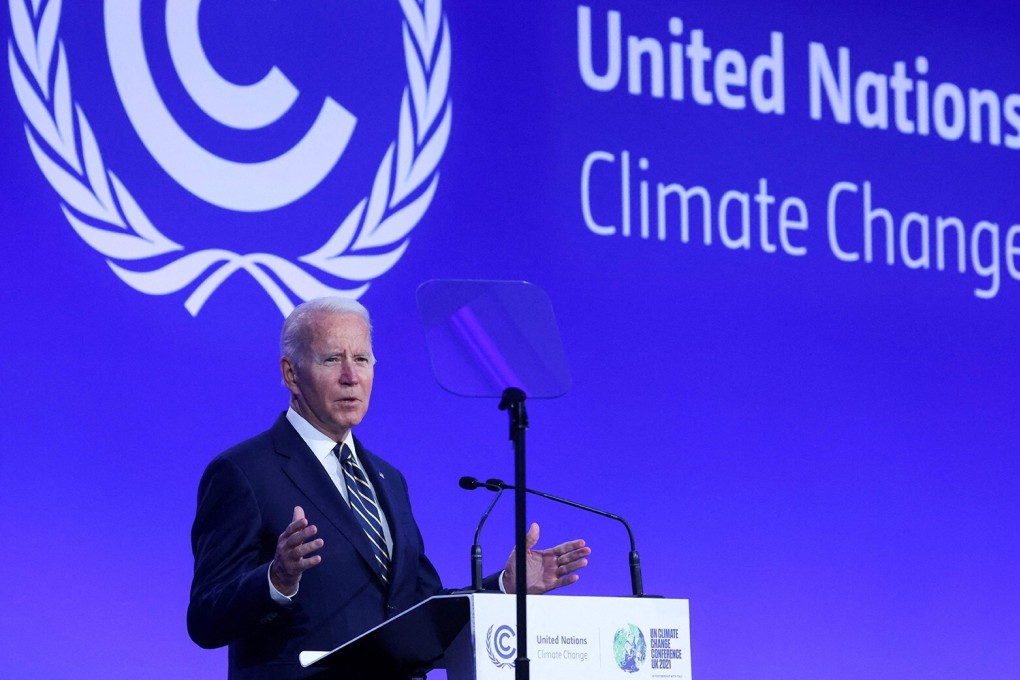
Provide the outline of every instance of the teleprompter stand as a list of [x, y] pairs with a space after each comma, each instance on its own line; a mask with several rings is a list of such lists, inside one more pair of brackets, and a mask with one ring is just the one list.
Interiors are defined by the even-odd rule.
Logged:
[[527, 680], [530, 676], [530, 661], [527, 655], [527, 584], [526, 561], [527, 552], [526, 537], [527, 528], [526, 499], [526, 433], [528, 421], [525, 405], [526, 394], [518, 388], [506, 388], [498, 408], [508, 411], [510, 422], [509, 437], [513, 444], [515, 461], [515, 545], [517, 648], [517, 655], [515, 663], [515, 680]]
[[517, 281], [466, 281], [434, 280], [422, 284], [416, 292], [435, 377], [444, 389], [459, 396], [500, 398], [499, 408], [508, 412], [515, 465], [515, 493], [516, 646], [515, 675], [518, 680], [529, 679], [526, 583], [527, 534], [525, 434], [529, 424], [525, 403], [527, 398], [551, 398], [561, 396], [569, 390], [570, 378], [550, 300], [543, 290], [529, 283]]

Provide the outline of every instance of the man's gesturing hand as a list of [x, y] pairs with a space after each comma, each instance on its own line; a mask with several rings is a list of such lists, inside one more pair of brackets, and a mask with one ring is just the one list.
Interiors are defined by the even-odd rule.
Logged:
[[323, 539], [310, 540], [317, 532], [316, 525], [309, 525], [301, 506], [295, 506], [292, 521], [278, 538], [275, 557], [270, 567], [270, 578], [274, 587], [281, 593], [289, 597], [296, 593], [303, 572], [321, 563], [321, 556], [309, 554], [323, 547]]
[[[574, 583], [580, 577], [574, 572], [588, 565], [587, 557], [591, 552], [582, 539], [563, 543], [549, 549], [533, 549], [539, 539], [539, 525], [532, 523], [526, 536], [526, 572], [527, 594], [542, 594], [551, 590]], [[503, 576], [504, 590], [508, 593], [516, 593], [516, 547], [508, 559]]]

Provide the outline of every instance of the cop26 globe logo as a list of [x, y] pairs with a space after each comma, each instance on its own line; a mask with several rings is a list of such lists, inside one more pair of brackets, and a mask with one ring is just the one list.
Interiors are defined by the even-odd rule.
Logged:
[[[336, 293], [359, 298], [374, 280], [394, 266], [408, 247], [409, 235], [430, 206], [438, 185], [438, 167], [450, 134], [452, 109], [448, 90], [451, 60], [450, 31], [439, 0], [397, 0], [367, 3], [360, 19], [370, 22], [368, 27], [302, 17], [305, 30], [318, 31], [319, 55], [289, 61], [274, 42], [276, 65], [249, 44], [273, 31], [285, 12], [339, 11], [340, 3], [271, 3], [266, 0], [203, 3], [199, 0], [106, 0], [101, 11], [80, 5], [74, 12], [93, 12], [103, 28], [85, 42], [74, 32], [63, 31], [62, 0], [9, 0], [13, 36], [7, 48], [12, 85], [24, 113], [27, 143], [40, 170], [59, 197], [62, 213], [81, 239], [104, 258], [115, 275], [138, 292], [159, 296], [187, 291], [185, 307], [195, 316], [219, 286], [235, 273], [246, 272], [287, 315], [295, 300]], [[377, 103], [363, 115], [335, 95], [349, 79], [347, 93], [364, 99], [387, 89], [374, 71], [379, 59], [352, 59], [344, 44], [361, 40], [360, 45], [393, 52], [392, 111]], [[80, 87], [73, 77], [77, 63], [92, 70], [104, 39], [112, 82], [104, 86], [120, 100], [97, 106], [95, 83]], [[128, 135], [159, 177], [144, 183], [133, 166], [116, 167], [107, 144], [121, 148]], [[204, 209], [207, 225], [236, 224], [244, 234], [234, 247], [209, 242], [210, 228], [197, 236], [189, 208]], [[229, 56], [248, 47], [258, 75], [229, 73]], [[104, 126], [105, 138], [90, 120], [110, 106], [120, 106], [118, 127]], [[287, 253], [297, 229], [317, 235], [303, 249]], [[382, 131], [377, 142], [354, 150], [365, 127]], [[287, 213], [321, 193], [315, 206], [298, 212], [290, 224]], [[258, 11], [262, 13], [247, 35], [236, 28]], [[314, 78], [300, 77], [308, 63], [319, 69]], [[91, 61], [66, 44], [92, 49]], [[286, 45], [299, 52], [307, 46], [298, 38]], [[236, 145], [224, 152], [220, 138], [236, 139]], [[361, 178], [348, 174], [355, 164], [365, 169]], [[181, 199], [166, 198], [171, 190], [183, 194]], [[158, 195], [148, 185], [165, 183]], [[190, 241], [172, 234], [190, 231]], [[170, 216], [150, 218], [154, 210]]]
[[642, 630], [633, 624], [627, 624], [617, 630], [613, 639], [613, 654], [615, 662], [620, 669], [626, 672], [634, 673], [640, 670], [647, 657], [647, 645]]

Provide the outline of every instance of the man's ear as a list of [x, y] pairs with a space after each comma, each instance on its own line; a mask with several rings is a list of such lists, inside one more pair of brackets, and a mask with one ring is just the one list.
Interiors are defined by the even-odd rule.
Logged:
[[281, 372], [283, 381], [285, 385], [292, 394], [297, 394], [299, 390], [298, 385], [297, 369], [293, 361], [288, 357], [283, 357], [280, 361]]

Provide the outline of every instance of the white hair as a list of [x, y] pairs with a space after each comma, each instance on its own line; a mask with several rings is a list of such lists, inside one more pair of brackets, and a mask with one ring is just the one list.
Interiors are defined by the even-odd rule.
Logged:
[[339, 296], [331, 296], [313, 299], [296, 306], [286, 319], [281, 332], [280, 345], [281, 357], [289, 359], [299, 366], [310, 343], [312, 335], [311, 328], [313, 319], [323, 313], [356, 315], [364, 321], [371, 337], [372, 326], [368, 310], [356, 300]]

